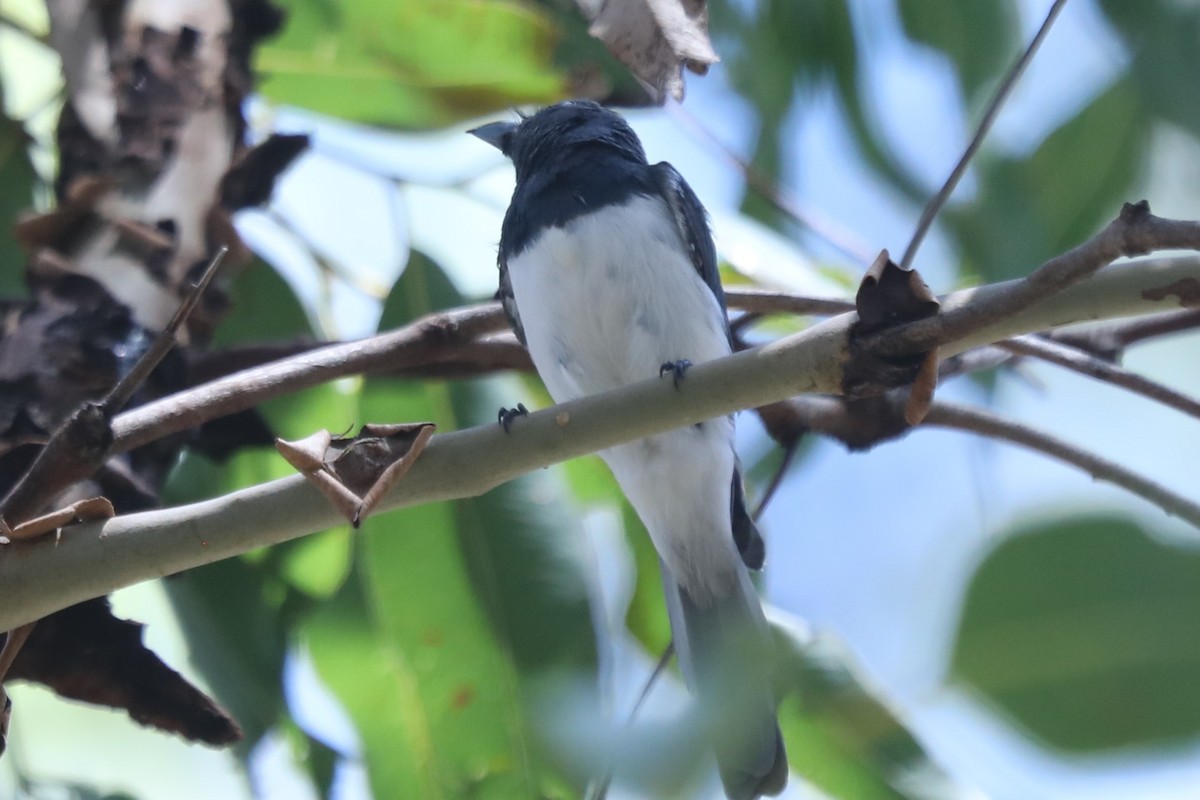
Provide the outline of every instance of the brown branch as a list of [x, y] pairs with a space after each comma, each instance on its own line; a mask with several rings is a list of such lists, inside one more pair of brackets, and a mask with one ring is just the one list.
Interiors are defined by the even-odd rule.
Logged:
[[[464, 342], [439, 360], [405, 366], [367, 371], [363, 374], [390, 378], [454, 380], [472, 378], [503, 371], [528, 371], [533, 369], [529, 354], [513, 335], [500, 334]], [[238, 345], [197, 354], [189, 359], [189, 388], [195, 388], [241, 371], [262, 368], [279, 361], [326, 347], [329, 343], [310, 340], [296, 340], [287, 342]]]
[[1200, 308], [1170, 312], [1131, 319], [1118, 320], [1089, 327], [1083, 330], [1071, 329], [1045, 333], [1045, 337], [1069, 346], [1086, 351], [1110, 361], [1117, 361], [1127, 347], [1144, 341], [1175, 333], [1190, 331], [1200, 327]]
[[191, 315], [203, 294], [216, 275], [229, 251], [229, 247], [221, 246], [212, 258], [197, 283], [192, 286], [174, 314], [163, 329], [159, 332], [150, 346], [129, 371], [112, 388], [102, 402], [105, 412], [110, 416], [120, 411], [176, 344], [178, 332]]
[[124, 452], [143, 445], [164, 435], [196, 426], [210, 420], [250, 408], [268, 399], [344, 377], [370, 372], [398, 370], [451, 358], [462, 345], [478, 337], [504, 328], [508, 325], [498, 304], [490, 303], [433, 314], [390, 333], [358, 341], [328, 345], [273, 364], [236, 373], [203, 386], [187, 390], [121, 414], [113, 423], [113, 453]]
[[799, 447], [800, 439], [797, 435], [784, 445], [781, 461], [757, 506], [752, 515], [753, 520], [758, 521], [779, 489]]
[[1200, 402], [1155, 381], [1150, 380], [1083, 351], [1036, 336], [1024, 336], [998, 343], [1000, 347], [1022, 355], [1032, 356], [1139, 394], [1196, 418], [1200, 418]]
[[990, 102], [969, 144], [939, 191], [926, 205], [900, 262], [901, 267], [909, 269], [922, 242], [937, 215], [952, 194], [970, 162], [979, 148], [1015, 85], [1040, 47], [1065, 4], [1067, 0], [1056, 0], [1032, 41], [1007, 73]]
[[1046, 433], [1007, 419], [988, 411], [950, 403], [936, 402], [925, 420], [925, 425], [970, 432], [1020, 445], [1077, 467], [1099, 480], [1110, 482], [1139, 496], [1158, 506], [1170, 515], [1177, 516], [1200, 529], [1200, 505], [1116, 463]]
[[[432, 314], [399, 330], [354, 342], [318, 346], [275, 363], [249, 368], [129, 411], [114, 420], [112, 453], [126, 452], [170, 433], [177, 432], [254, 406], [266, 400], [340, 378], [367, 373], [414, 377], [452, 378], [505, 369], [528, 369], [531, 365], [522, 347], [510, 336], [476, 341], [478, 337], [508, 328], [499, 304], [491, 303]], [[741, 309], [763, 313], [833, 314], [853, 307], [847, 301], [806, 297], [759, 290], [731, 290], [726, 296]]]
[[[36, 626], [36, 620], [20, 626], [9, 631], [0, 652], [0, 684], [2, 684], [16, 658]], [[0, 694], [4, 691], [0, 687]]]
[[726, 289], [725, 293], [728, 306], [749, 313], [757, 314], [782, 313], [821, 316], [828, 316], [853, 311], [855, 307], [853, 301], [834, 298], [818, 298], [758, 289]]
[[[1200, 505], [1117, 463], [1046, 433], [985, 410], [939, 401], [934, 403], [920, 427], [935, 426], [965, 431], [1021, 445], [1084, 470], [1097, 479], [1108, 481], [1156, 505], [1169, 514], [1179, 517], [1200, 528]], [[779, 403], [779, 413], [787, 413], [794, 429], [808, 431], [838, 440], [852, 451], [868, 450], [879, 444], [903, 437], [914, 429], [904, 422], [904, 391], [900, 389], [857, 402], [830, 396], [801, 396]]]

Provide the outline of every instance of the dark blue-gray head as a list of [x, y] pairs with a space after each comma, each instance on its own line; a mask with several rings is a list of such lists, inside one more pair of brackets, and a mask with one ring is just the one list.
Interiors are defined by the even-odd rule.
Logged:
[[551, 160], [567, 162], [599, 151], [624, 158], [641, 165], [647, 164], [642, 146], [637, 136], [621, 116], [590, 100], [568, 100], [543, 109], [516, 122], [498, 122], [479, 127], [468, 132], [496, 147], [513, 161], [519, 183], [535, 169], [547, 167]]

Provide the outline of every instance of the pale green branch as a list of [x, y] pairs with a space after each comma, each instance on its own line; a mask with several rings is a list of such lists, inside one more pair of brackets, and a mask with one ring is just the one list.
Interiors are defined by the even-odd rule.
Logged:
[[[436, 435], [404, 481], [384, 500], [384, 510], [478, 495], [522, 474], [627, 441], [801, 394], [839, 392], [854, 314], [843, 314], [767, 346], [694, 366], [677, 391], [670, 380], [655, 379], [557, 406], [516, 420], [508, 436], [493, 421], [472, 429]], [[66, 529], [61, 538], [9, 544], [0, 551], [0, 630], [7, 630], [73, 604], [130, 585], [306, 535], [344, 522], [317, 491], [296, 475], [191, 505], [118, 517], [99, 524], [86, 524]], [[993, 341], [1076, 322], [1165, 311], [1180, 307], [1189, 286], [1200, 284], [1200, 258], [1146, 259], [1112, 267], [1029, 308], [1014, 317], [973, 329], [967, 338], [939, 343], [945, 357]], [[943, 305], [966, 314], [1000, 301], [1019, 281], [951, 294]]]

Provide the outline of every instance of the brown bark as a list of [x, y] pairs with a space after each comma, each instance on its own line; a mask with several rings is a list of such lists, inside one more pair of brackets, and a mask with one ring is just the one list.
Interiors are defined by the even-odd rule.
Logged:
[[[204, 0], [167, 4], [126, 0], [50, 0], [51, 43], [62, 57], [67, 97], [58, 128], [60, 170], [55, 183], [57, 210], [21, 222], [16, 233], [29, 254], [26, 271], [31, 298], [5, 306], [0, 348], [0, 492], [7, 492], [56, 428], [78, 409], [103, 398], [146, 350], [217, 250], [227, 246], [235, 262], [247, 253], [229, 219], [235, 209], [267, 200], [276, 175], [304, 148], [303, 137], [275, 137], [252, 151], [245, 148], [242, 104], [252, 85], [250, 58], [256, 42], [278, 29], [283, 14], [266, 0]], [[78, 605], [40, 621], [5, 677], [41, 682], [64, 696], [126, 710], [135, 721], [211, 744], [228, 744], [242, 735], [230, 716], [143, 645], [140, 625], [113, 617], [105, 598]], [[181, 434], [108, 460], [96, 475], [64, 489], [50, 505], [103, 493], [121, 513], [156, 505], [159, 488], [189, 434]], [[226, 280], [206, 293], [181, 336], [191, 348], [203, 347], [226, 307]], [[169, 354], [133, 397], [132, 406], [187, 386], [187, 360], [177, 351]], [[100, 413], [98, 439], [89, 445], [104, 453], [112, 437], [106, 427], [115, 408]], [[5, 521], [13, 525], [42, 510], [13, 506]]]

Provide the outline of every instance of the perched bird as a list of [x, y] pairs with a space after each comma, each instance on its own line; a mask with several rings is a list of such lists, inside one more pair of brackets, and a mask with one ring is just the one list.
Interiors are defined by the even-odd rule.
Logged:
[[[669, 163], [649, 165], [638, 137], [621, 116], [588, 100], [553, 105], [517, 122], [495, 122], [470, 132], [501, 150], [515, 165], [516, 187], [502, 227], [499, 249], [500, 301], [552, 397], [559, 403], [669, 373], [678, 386], [688, 366], [731, 353], [729, 325], [707, 214], [690, 187]], [[667, 606], [680, 667], [707, 720], [726, 795], [735, 800], [778, 794], [787, 783], [787, 765], [769, 675], [769, 629], [746, 567], [761, 568], [764, 547], [745, 504], [735, 453], [733, 420], [727, 416], [612, 448], [600, 453], [644, 523], [660, 557]]]

